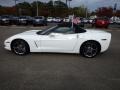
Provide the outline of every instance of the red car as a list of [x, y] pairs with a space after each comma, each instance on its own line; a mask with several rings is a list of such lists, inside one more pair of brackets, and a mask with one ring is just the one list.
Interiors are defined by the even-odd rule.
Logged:
[[97, 19], [93, 20], [92, 26], [94, 27], [95, 25], [95, 27], [108, 28], [110, 22], [108, 18], [95, 18]]

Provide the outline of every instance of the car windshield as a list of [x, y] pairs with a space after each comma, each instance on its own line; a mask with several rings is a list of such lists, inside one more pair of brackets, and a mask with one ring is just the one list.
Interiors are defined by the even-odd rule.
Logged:
[[53, 29], [57, 28], [57, 26], [55, 26], [53, 27], [45, 30], [39, 31], [36, 33], [40, 35], [46, 35], [44, 34], [52, 30]]
[[59, 24], [61, 25], [58, 25], [49, 29], [41, 31], [38, 31], [37, 34], [42, 35], [49, 35], [51, 33], [58, 33], [65, 34], [69, 34], [82, 33], [87, 31], [83, 29], [78, 26], [74, 26], [72, 29], [72, 26], [67, 25], [66, 27], [64, 24]]

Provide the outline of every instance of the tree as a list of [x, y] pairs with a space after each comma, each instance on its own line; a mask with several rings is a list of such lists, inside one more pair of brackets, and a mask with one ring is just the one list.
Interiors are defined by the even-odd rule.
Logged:
[[48, 8], [49, 7], [53, 7], [53, 1], [51, 0], [47, 3]]
[[117, 10], [115, 14], [115, 16], [120, 17], [120, 10]]
[[68, 6], [63, 2], [59, 0], [60, 1], [55, 1], [54, 4], [54, 15], [52, 16], [55, 16], [64, 17], [68, 15]]
[[112, 17], [113, 15], [113, 11], [112, 7], [100, 7], [102, 8], [98, 8], [96, 11], [97, 16], [102, 17]]
[[18, 15], [31, 15], [32, 14], [31, 9], [31, 5], [27, 2], [22, 2], [24, 3], [19, 3], [16, 5], [18, 13], [20, 14]]
[[86, 17], [86, 12], [88, 15], [88, 11], [90, 10], [86, 9], [88, 8], [83, 5], [82, 5], [78, 7], [74, 7], [73, 9], [73, 13], [77, 16], [84, 17]]
[[1, 4], [0, 7], [1, 8], [2, 8]]
[[32, 12], [33, 16], [36, 16], [37, 10], [37, 3], [38, 5], [38, 15], [41, 16], [47, 16], [48, 15], [47, 4], [39, 1], [38, 2], [34, 1], [35, 2], [31, 3], [32, 8]]
[[59, 0], [60, 1], [55, 1], [54, 4], [55, 2], [55, 6], [64, 8], [68, 8], [68, 6], [63, 2]]
[[15, 7], [0, 7], [0, 15], [16, 15], [16, 12], [15, 14], [16, 10]]

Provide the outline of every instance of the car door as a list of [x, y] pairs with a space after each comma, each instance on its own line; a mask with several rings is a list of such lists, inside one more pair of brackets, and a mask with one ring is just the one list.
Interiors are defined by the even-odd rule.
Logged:
[[67, 30], [65, 31], [63, 30], [68, 29], [69, 31], [69, 28], [63, 27], [62, 28], [58, 28], [56, 31], [52, 32], [47, 35], [42, 35], [41, 38], [40, 42], [41, 40], [40, 44], [41, 42], [40, 47], [42, 52], [63, 52], [70, 51], [74, 50], [74, 48], [77, 42], [77, 34], [73, 33], [66, 33], [68, 34], [64, 33], [68, 31]]

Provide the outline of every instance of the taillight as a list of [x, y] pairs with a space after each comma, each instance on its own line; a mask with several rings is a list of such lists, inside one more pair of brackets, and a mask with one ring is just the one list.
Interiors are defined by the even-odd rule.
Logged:
[[103, 22], [102, 20], [102, 24], [105, 24], [104, 20]]

